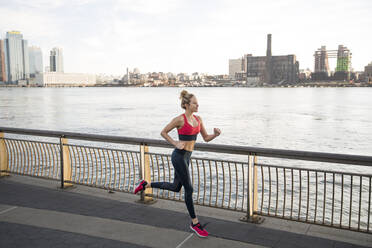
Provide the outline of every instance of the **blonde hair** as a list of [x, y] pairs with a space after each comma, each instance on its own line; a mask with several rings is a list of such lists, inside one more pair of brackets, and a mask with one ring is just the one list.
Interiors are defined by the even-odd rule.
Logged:
[[194, 95], [190, 93], [185, 90], [183, 90], [180, 94], [181, 103], [181, 107], [184, 109], [186, 109], [186, 104], [190, 104], [191, 98], [195, 96]]

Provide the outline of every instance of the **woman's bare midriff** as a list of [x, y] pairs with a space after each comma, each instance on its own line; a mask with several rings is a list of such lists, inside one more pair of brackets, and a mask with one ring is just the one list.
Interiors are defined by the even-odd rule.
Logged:
[[195, 142], [196, 141], [180, 141], [183, 142], [185, 144], [184, 149], [185, 150], [190, 151], [192, 152], [194, 148]]

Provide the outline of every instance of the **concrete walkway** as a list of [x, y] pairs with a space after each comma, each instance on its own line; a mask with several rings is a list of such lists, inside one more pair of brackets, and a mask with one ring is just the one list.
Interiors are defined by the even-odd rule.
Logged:
[[13, 176], [0, 179], [0, 247], [163, 247], [272, 247], [372, 247], [372, 235], [271, 218], [265, 218], [265, 222], [259, 225], [244, 223], [237, 220], [244, 214], [225, 210], [196, 206], [196, 210], [202, 223], [207, 223], [206, 229], [211, 233], [210, 237], [202, 239], [191, 233], [188, 226], [189, 220], [184, 203], [169, 201], [159, 200], [153, 205], [145, 205], [136, 203], [138, 196], [118, 192], [111, 194], [104, 190], [81, 186], [65, 190], [58, 189], [59, 184], [55, 181], [12, 175]]

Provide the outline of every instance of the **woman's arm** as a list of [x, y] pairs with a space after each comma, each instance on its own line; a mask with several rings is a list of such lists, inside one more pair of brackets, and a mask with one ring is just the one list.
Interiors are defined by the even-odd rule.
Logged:
[[183, 149], [185, 144], [183, 143], [185, 142], [181, 142], [173, 140], [168, 134], [172, 129], [177, 128], [183, 125], [183, 118], [180, 117], [182, 116], [177, 116], [179, 117], [176, 117], [168, 124], [164, 127], [160, 134], [161, 134], [162, 137], [171, 144], [178, 148], [179, 149]]
[[196, 117], [199, 118], [200, 123], [201, 127], [201, 128], [200, 132], [205, 142], [208, 142], [214, 139], [221, 134], [221, 130], [218, 128], [214, 128], [214, 133], [212, 134], [208, 134], [205, 128], [202, 120], [200, 116]]

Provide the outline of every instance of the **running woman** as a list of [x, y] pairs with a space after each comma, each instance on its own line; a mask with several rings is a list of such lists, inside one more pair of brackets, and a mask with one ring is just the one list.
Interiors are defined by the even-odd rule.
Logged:
[[[171, 159], [175, 173], [173, 183], [165, 182], [153, 182], [149, 184], [143, 179], [136, 188], [133, 194], [136, 194], [148, 188], [156, 188], [168, 190], [178, 193], [183, 185], [185, 193], [184, 197], [187, 209], [191, 218], [190, 228], [200, 237], [207, 237], [208, 233], [199, 222], [198, 218], [196, 217], [194, 207], [192, 195], [193, 193], [193, 189], [190, 177], [189, 166], [190, 159], [198, 133], [200, 132], [205, 142], [208, 142], [214, 139], [221, 134], [220, 129], [214, 128], [214, 134], [208, 134], [200, 116], [193, 115], [198, 111], [198, 104], [197, 97], [183, 89], [180, 96], [181, 102], [181, 106], [185, 111], [185, 113], [174, 118], [161, 132], [161, 136], [175, 147], [174, 151], [172, 153]], [[174, 140], [167, 134], [176, 127], [177, 129], [179, 137], [179, 141]]]

